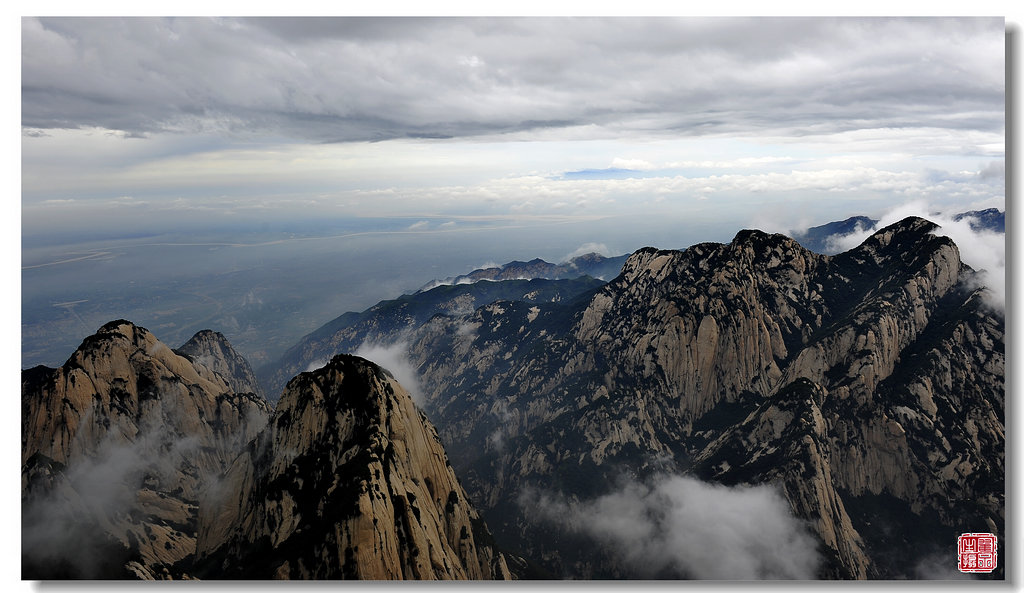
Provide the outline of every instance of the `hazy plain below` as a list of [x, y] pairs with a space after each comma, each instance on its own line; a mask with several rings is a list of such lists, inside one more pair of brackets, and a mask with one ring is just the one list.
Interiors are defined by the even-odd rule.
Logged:
[[169, 344], [181, 344], [202, 328], [220, 331], [256, 366], [274, 359], [304, 335], [344, 312], [362, 310], [377, 302], [414, 291], [430, 281], [513, 260], [543, 259], [555, 263], [589, 251], [618, 256], [647, 245], [678, 249], [703, 240], [729, 241], [740, 225], [711, 225], [628, 221], [617, 217], [582, 221], [560, 219], [443, 221], [412, 219], [360, 219], [220, 228], [160, 233], [113, 233], [107, 238], [66, 234], [24, 236], [22, 248], [22, 367], [61, 365], [82, 340], [111, 319], [125, 318], [146, 327]]

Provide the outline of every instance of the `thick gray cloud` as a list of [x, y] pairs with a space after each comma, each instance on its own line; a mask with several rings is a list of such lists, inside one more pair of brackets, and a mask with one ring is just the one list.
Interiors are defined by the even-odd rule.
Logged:
[[31, 133], [48, 128], [100, 127], [135, 134], [202, 131], [235, 135], [268, 134], [305, 141], [379, 140], [402, 137], [457, 137], [579, 126], [598, 136], [720, 133], [822, 135], [858, 129], [922, 127], [1003, 131], [1003, 19], [698, 19], [638, 18], [448, 19], [444, 18], [330, 19], [192, 19], [24, 18], [22, 25], [23, 126]]

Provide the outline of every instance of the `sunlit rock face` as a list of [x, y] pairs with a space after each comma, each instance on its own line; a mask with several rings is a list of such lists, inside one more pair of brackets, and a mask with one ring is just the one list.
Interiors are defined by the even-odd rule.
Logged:
[[955, 243], [932, 233], [936, 225], [919, 218], [909, 218], [879, 231], [854, 250], [833, 256], [814, 254], [787, 237], [743, 230], [730, 244], [697, 244], [681, 252], [645, 248], [630, 256], [617, 279], [571, 303], [495, 302], [466, 315], [436, 316], [409, 337], [409, 359], [419, 370], [424, 409], [438, 427], [458, 472], [501, 542], [544, 565], [552, 574], [572, 576], [634, 576], [638, 573], [616, 560], [616, 551], [577, 541], [579, 533], [536, 522], [522, 503], [522, 491], [553, 492], [581, 502], [608, 493], [626, 476], [638, 480], [664, 474], [689, 474], [714, 483], [734, 485], [773, 484], [783, 490], [793, 513], [812, 528], [822, 549], [819, 576], [834, 578], [915, 577], [915, 565], [930, 554], [942, 552], [958, 533], [972, 530], [1004, 532], [1004, 319], [987, 305], [973, 271], [962, 263]]
[[415, 407], [408, 393], [386, 372], [364, 359], [341, 355], [316, 371], [300, 374], [287, 385], [266, 430], [233, 463], [219, 487], [200, 505], [197, 572], [210, 578], [377, 579], [509, 579], [505, 558], [494, 547], [491, 535], [470, 504], [449, 463], [435, 431]]
[[[114, 321], [88, 338], [60, 369], [38, 367], [22, 372], [22, 406], [23, 578], [159, 578], [172, 575], [171, 566], [195, 552], [195, 514], [202, 489], [210, 479], [220, 474], [241, 448], [263, 427], [270, 412], [269, 404], [256, 394], [236, 391], [227, 378], [212, 368], [174, 352], [145, 329], [126, 321]], [[223, 352], [233, 353], [225, 341]]]
[[124, 320], [102, 326], [58, 370], [39, 367], [22, 373], [22, 453], [23, 577], [28, 579], [221, 578], [510, 579], [506, 561], [456, 478], [435, 432], [391, 375], [364, 359], [339, 357], [315, 373], [305, 373], [291, 381], [275, 413], [261, 396], [243, 390], [255, 386], [248, 365], [218, 333], [201, 331], [183, 347], [173, 351], [144, 329]]
[[232, 348], [223, 334], [209, 330], [204, 330], [197, 333], [187, 342], [176, 350], [176, 352], [214, 371], [226, 379], [233, 390], [238, 393], [254, 393], [264, 398], [264, 394], [248, 361]]

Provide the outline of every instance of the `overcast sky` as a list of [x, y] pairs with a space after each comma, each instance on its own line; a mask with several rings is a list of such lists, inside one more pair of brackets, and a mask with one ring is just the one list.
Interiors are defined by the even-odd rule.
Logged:
[[410, 216], [421, 229], [481, 220], [586, 219], [643, 214], [663, 219], [717, 220], [780, 231], [859, 214], [877, 215], [895, 203], [921, 199], [939, 209], [1004, 208], [1004, 24], [1002, 19], [633, 18], [533, 19], [354, 18], [194, 19], [23, 18], [22, 23], [22, 197], [24, 233], [93, 221], [130, 219], [141, 225], [221, 216], [252, 220], [301, 214], [321, 217]]

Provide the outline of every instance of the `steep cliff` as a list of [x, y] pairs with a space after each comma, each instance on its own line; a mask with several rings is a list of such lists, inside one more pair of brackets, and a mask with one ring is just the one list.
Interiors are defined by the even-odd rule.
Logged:
[[187, 342], [174, 351], [208, 368], [226, 378], [232, 390], [238, 393], [253, 393], [264, 399], [264, 394], [248, 361], [232, 348], [223, 334], [209, 330], [204, 330], [197, 333]]
[[169, 574], [166, 568], [193, 553], [195, 544], [194, 523], [200, 491], [208, 478], [221, 472], [241, 447], [255, 436], [269, 415], [269, 404], [252, 393], [237, 393], [218, 371], [177, 354], [144, 329], [124, 320], [108, 323], [85, 341], [60, 369], [38, 367], [25, 371], [22, 378], [22, 533], [24, 578], [113, 578], [127, 576], [157, 578]]
[[245, 390], [254, 386], [248, 365], [218, 333], [202, 331], [179, 350], [171, 350], [144, 329], [124, 320], [102, 326], [58, 370], [39, 367], [22, 372], [22, 507], [23, 579], [234, 578], [494, 579], [511, 577], [506, 562], [455, 476], [437, 436], [403, 388], [388, 373], [361, 358], [339, 357], [315, 373], [305, 373], [291, 381], [273, 417], [265, 399]]
[[223, 481], [200, 506], [196, 572], [210, 578], [240, 578], [481, 579], [510, 578], [507, 565], [455, 476], [435, 431], [415, 408], [410, 397], [390, 374], [364, 359], [339, 354], [324, 368], [301, 374], [288, 383], [267, 428], [230, 467]]
[[[698, 244], [683, 251], [639, 250], [626, 261], [621, 275], [593, 294], [573, 303], [494, 302], [467, 316], [435, 317], [412, 336], [409, 356], [420, 370], [426, 410], [449, 445], [454, 464], [502, 542], [543, 563], [553, 572], [577, 576], [622, 576], [615, 570], [602, 573], [590, 550], [565, 551], [571, 535], [534, 522], [519, 493], [537, 488], [584, 501], [605, 494], [623, 473], [639, 479], [662, 472], [689, 473], [717, 483], [781, 486], [794, 513], [812, 525], [824, 550], [820, 576], [846, 578], [913, 576], [913, 565], [932, 550], [922, 540], [894, 541], [875, 519], [879, 508], [894, 508], [884, 522], [930, 536], [929, 544], [945, 551], [958, 530], [1003, 532], [1004, 365], [1003, 318], [984, 304], [972, 271], [961, 263], [955, 243], [932, 234], [935, 224], [912, 217], [878, 232], [854, 250], [832, 257], [812, 253], [787, 237], [743, 230], [730, 244]], [[906, 557], [897, 563], [885, 544], [899, 545]]]

